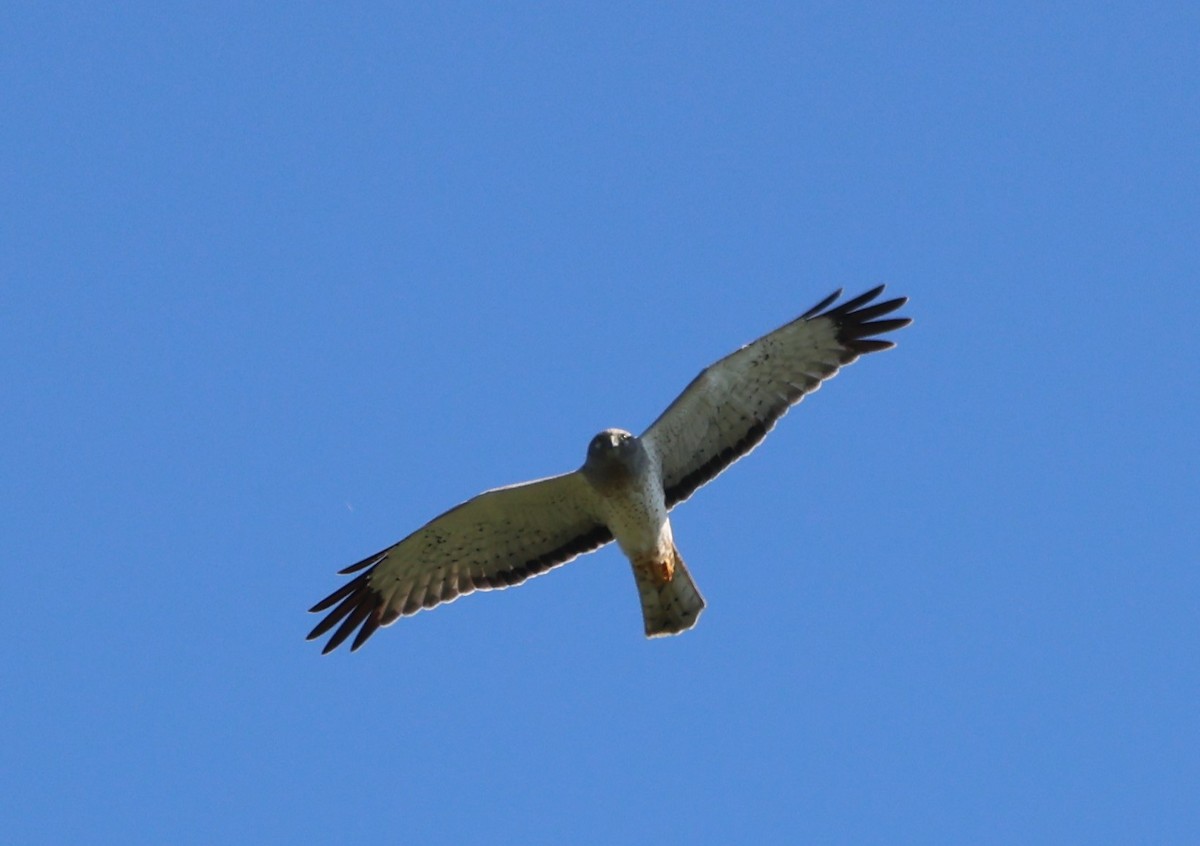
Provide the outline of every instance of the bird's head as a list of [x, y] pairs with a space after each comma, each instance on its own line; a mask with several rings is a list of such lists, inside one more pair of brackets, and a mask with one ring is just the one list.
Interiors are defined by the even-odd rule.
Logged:
[[626, 431], [618, 429], [607, 429], [593, 437], [588, 448], [588, 460], [610, 460], [623, 453], [627, 453], [636, 445], [636, 440], [632, 434]]
[[594, 436], [589, 444], [586, 460], [583, 469], [585, 474], [596, 484], [608, 484], [640, 472], [645, 465], [646, 453], [641, 441], [630, 433], [619, 429], [608, 429]]

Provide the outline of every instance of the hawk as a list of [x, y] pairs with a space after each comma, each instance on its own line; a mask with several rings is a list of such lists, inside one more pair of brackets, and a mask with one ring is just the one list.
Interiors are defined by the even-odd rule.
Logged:
[[328, 654], [355, 633], [350, 651], [359, 649], [382, 625], [473, 592], [513, 586], [615, 540], [633, 567], [647, 638], [676, 634], [694, 627], [705, 604], [676, 546], [668, 512], [735, 461], [752, 450], [790, 407], [859, 356], [893, 347], [894, 343], [876, 337], [909, 325], [909, 318], [884, 318], [906, 303], [906, 297], [875, 302], [884, 289], [882, 285], [836, 306], [840, 289], [797, 318], [704, 369], [640, 437], [619, 429], [607, 429], [591, 439], [583, 466], [574, 472], [487, 491], [457, 506], [396, 543], [340, 571], [340, 575], [358, 574], [309, 610], [329, 613], [309, 632], [310, 641], [336, 628], [322, 650]]

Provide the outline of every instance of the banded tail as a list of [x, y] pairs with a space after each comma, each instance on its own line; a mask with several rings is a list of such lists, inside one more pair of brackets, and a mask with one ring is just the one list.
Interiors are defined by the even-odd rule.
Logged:
[[677, 549], [672, 543], [669, 559], [662, 561], [647, 559], [633, 562], [633, 570], [642, 606], [646, 636], [651, 638], [677, 634], [693, 628], [706, 604], [696, 587]]

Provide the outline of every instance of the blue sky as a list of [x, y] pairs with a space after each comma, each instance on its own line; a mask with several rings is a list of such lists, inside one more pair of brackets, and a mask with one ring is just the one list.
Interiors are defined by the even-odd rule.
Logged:
[[[8, 843], [114, 842], [943, 843], [1186, 842], [1200, 826], [1199, 360], [1194, 341], [1200, 261], [1200, 16], [1194, 4], [418, 4], [179, 4], [11, 5], [0, 24], [0, 442], [5, 453], [0, 538], [7, 570], [0, 814]], [[795, 316], [839, 286], [854, 294], [880, 283], [911, 300], [898, 349], [857, 363], [792, 412], [758, 450], [674, 513], [676, 539], [710, 607], [693, 632], [646, 642], [628, 564], [609, 548], [508, 592], [480, 594], [382, 630], [361, 652], [320, 657], [305, 609], [340, 582], [333, 573], [483, 489], [578, 467], [590, 435], [611, 425], [641, 431], [704, 365]]]

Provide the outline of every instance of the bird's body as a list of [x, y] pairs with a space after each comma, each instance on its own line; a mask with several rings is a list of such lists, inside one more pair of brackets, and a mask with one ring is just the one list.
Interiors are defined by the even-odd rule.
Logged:
[[705, 603], [695, 586], [675, 546], [665, 498], [660, 457], [648, 450], [642, 440], [623, 430], [611, 429], [597, 435], [590, 444], [586, 461], [580, 472], [596, 493], [600, 517], [631, 564], [642, 604], [645, 632], [648, 638], [677, 633], [694, 625]]
[[664, 554], [663, 547], [671, 544], [668, 514], [662, 484], [661, 467], [656, 456], [652, 456], [639, 439], [624, 430], [611, 429], [596, 435], [590, 444], [586, 461], [580, 472], [595, 492], [599, 515], [627, 557]]
[[338, 626], [323, 650], [328, 653], [357, 631], [351, 649], [356, 649], [379, 628], [399, 618], [472, 592], [512, 586], [614, 540], [631, 563], [641, 600], [647, 637], [683, 632], [694, 625], [705, 605], [676, 547], [668, 512], [739, 458], [751, 451], [789, 408], [858, 356], [893, 346], [873, 337], [908, 325], [908, 318], [877, 319], [904, 305], [903, 297], [869, 305], [883, 290], [882, 286], [825, 311], [841, 294], [836, 292], [800, 317], [706, 368], [639, 438], [620, 429], [605, 430], [591, 440], [583, 467], [571, 473], [488, 491], [442, 514], [403, 540], [341, 571], [357, 575], [310, 610], [329, 613], [308, 635], [314, 639]]

